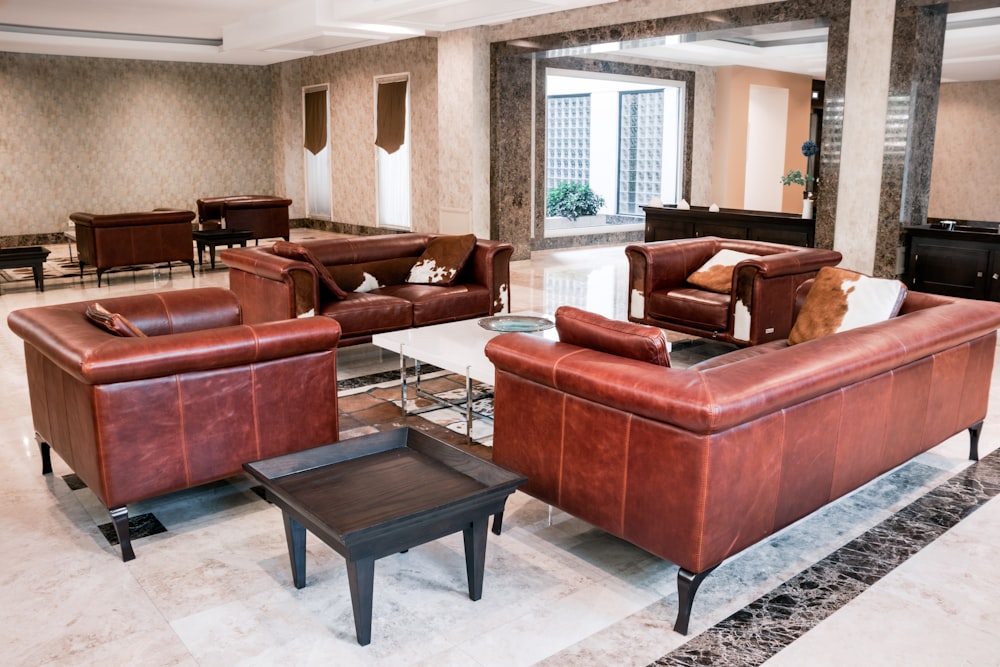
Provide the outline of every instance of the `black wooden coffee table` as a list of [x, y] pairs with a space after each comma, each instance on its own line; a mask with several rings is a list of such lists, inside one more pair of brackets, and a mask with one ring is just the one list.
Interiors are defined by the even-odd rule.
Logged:
[[30, 246], [26, 247], [0, 248], [0, 269], [9, 268], [32, 268], [34, 283], [37, 290], [44, 291], [44, 275], [43, 266], [51, 250], [41, 246]]
[[363, 646], [371, 642], [374, 560], [462, 530], [470, 599], [480, 600], [484, 575], [487, 528], [490, 515], [495, 515], [493, 531], [499, 535], [505, 501], [527, 479], [414, 429], [403, 428], [365, 436], [244, 465], [246, 471], [262, 483], [268, 499], [282, 509], [294, 586], [304, 588], [306, 528], [346, 558], [357, 640]]
[[254, 232], [247, 230], [222, 229], [198, 230], [192, 232], [192, 236], [196, 242], [199, 266], [202, 265], [203, 254], [206, 246], [209, 250], [210, 262], [210, 269], [215, 270], [215, 250], [217, 246], [224, 245], [231, 248], [237, 245], [244, 248], [248, 240], [252, 238]]

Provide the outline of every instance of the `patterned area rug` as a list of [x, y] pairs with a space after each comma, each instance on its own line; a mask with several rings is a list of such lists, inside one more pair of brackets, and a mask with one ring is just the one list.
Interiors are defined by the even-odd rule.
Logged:
[[[395, 370], [340, 381], [339, 401], [342, 439], [363, 434], [367, 429], [382, 430], [406, 424], [424, 430], [437, 432], [432, 434], [452, 444], [481, 448], [491, 446], [493, 430], [493, 403], [492, 386], [473, 382], [472, 410], [473, 414], [471, 439], [465, 437], [468, 430], [466, 410], [467, 402], [464, 376], [423, 364], [419, 386], [411, 370], [407, 377], [407, 392], [405, 416], [402, 408], [403, 402], [399, 373]], [[442, 430], [448, 432], [447, 437], [441, 437]]]

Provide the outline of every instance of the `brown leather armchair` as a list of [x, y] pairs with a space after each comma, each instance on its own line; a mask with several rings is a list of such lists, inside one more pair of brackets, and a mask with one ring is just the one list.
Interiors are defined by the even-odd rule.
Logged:
[[281, 237], [287, 241], [290, 234], [288, 209], [293, 200], [274, 196], [256, 195], [233, 195], [198, 199], [197, 204], [199, 221], [203, 226], [207, 222], [225, 220], [226, 229], [251, 231], [254, 239]]
[[98, 326], [86, 316], [90, 301], [29, 308], [12, 312], [7, 319], [10, 329], [23, 340], [32, 415], [45, 473], [51, 473], [50, 445], [109, 509], [125, 561], [135, 558], [129, 537], [127, 504], [242, 473], [243, 463], [338, 441], [336, 350], [341, 327], [331, 318], [305, 318], [250, 325], [242, 324], [241, 307], [233, 292], [215, 287], [100, 299], [105, 310], [124, 316], [146, 336], [125, 338]]
[[[840, 253], [832, 250], [714, 237], [701, 237], [628, 246], [625, 251], [629, 262], [629, 320], [681, 332], [747, 346], [786, 338], [792, 326], [796, 291], [802, 283], [814, 277], [821, 266], [836, 266], [843, 259]], [[724, 248], [761, 257], [740, 261], [733, 270], [731, 288], [728, 293], [713, 292], [688, 283], [689, 276]]]
[[192, 222], [196, 214], [192, 211], [171, 209], [158, 209], [153, 211], [123, 213], [104, 215], [82, 212], [71, 213], [70, 219], [74, 222], [81, 276], [85, 263], [96, 267], [99, 287], [104, 272], [109, 268], [166, 262], [168, 266], [171, 262], [176, 261], [188, 264], [194, 277]]

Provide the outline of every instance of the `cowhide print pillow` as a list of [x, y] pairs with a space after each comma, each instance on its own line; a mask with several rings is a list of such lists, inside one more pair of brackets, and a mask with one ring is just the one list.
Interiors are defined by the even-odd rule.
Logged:
[[338, 284], [348, 291], [364, 293], [383, 287], [404, 283], [411, 270], [418, 258], [414, 256], [406, 257], [392, 258], [355, 264], [331, 266], [327, 267]]
[[743, 260], [760, 257], [760, 256], [728, 249], [722, 249], [688, 277], [687, 282], [703, 289], [720, 293], [730, 293], [732, 289], [733, 272], [737, 264]]
[[429, 242], [421, 256], [413, 266], [405, 282], [438, 285], [450, 285], [454, 283], [473, 251], [477, 240], [476, 236], [472, 234], [452, 236], [442, 236], [434, 238]]
[[340, 286], [327, 269], [311, 251], [303, 245], [279, 240], [273, 244], [273, 251], [277, 255], [310, 263], [318, 273], [321, 286], [336, 299], [344, 299], [348, 293]]
[[89, 320], [95, 324], [113, 334], [124, 337], [147, 337], [140, 329], [124, 316], [118, 313], [113, 313], [99, 303], [96, 302], [87, 306], [86, 315]]
[[656, 327], [609, 319], [594, 313], [568, 306], [561, 306], [556, 310], [555, 317], [556, 329], [561, 342], [667, 367], [670, 366], [669, 353], [670, 347], [663, 330]]
[[789, 335], [788, 344], [792, 345], [839, 332], [890, 319], [897, 314], [907, 294], [907, 289], [902, 282], [892, 279], [875, 278], [841, 268], [823, 267], [819, 271], [813, 284], [805, 299]]

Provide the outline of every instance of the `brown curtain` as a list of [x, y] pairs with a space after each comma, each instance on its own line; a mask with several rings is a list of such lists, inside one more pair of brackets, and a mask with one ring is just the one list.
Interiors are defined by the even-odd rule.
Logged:
[[305, 113], [305, 130], [304, 147], [315, 155], [322, 151], [327, 146], [327, 117], [326, 90], [305, 93], [304, 97]]
[[384, 149], [387, 153], [391, 154], [398, 150], [405, 140], [406, 122], [406, 96], [407, 80], [387, 83], [378, 84], [377, 101], [377, 128], [376, 145]]

